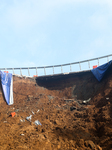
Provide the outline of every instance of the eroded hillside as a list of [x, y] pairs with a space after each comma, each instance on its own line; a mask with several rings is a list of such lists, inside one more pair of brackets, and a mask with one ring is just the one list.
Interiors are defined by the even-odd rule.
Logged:
[[[14, 105], [8, 106], [4, 100], [1, 91], [0, 96], [0, 149], [3, 150], [15, 149], [18, 150], [53, 150], [57, 149], [64, 150], [102, 150], [111, 150], [112, 144], [112, 74], [110, 70], [109, 70], [100, 84], [89, 71], [86, 76], [86, 73], [80, 76], [64, 77], [65, 79], [53, 79], [52, 81], [48, 80], [45, 82], [38, 78], [37, 84], [34, 78], [30, 79], [31, 78], [18, 77], [14, 76], [13, 91], [14, 89]], [[39, 120], [42, 125], [35, 125], [34, 122], [35, 120]], [[32, 115], [31, 122], [25, 119], [26, 117]], [[16, 112], [15, 118], [10, 116], [11, 112]], [[41, 82], [43, 85], [39, 86]], [[93, 89], [94, 92], [92, 92], [92, 87]]]

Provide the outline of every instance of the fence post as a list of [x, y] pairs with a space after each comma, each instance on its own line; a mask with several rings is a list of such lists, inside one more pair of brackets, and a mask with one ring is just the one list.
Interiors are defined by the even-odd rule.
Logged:
[[30, 77], [30, 72], [28, 67], [28, 74]]
[[13, 74], [15, 74], [14, 71], [14, 67], [13, 70]]
[[81, 65], [79, 61], [79, 66], [81, 71]]
[[54, 65], [53, 67], [53, 76], [54, 74]]
[[107, 62], [109, 62], [109, 57], [107, 55]]
[[61, 64], [61, 73], [63, 73], [63, 69]]
[[22, 77], [22, 71], [20, 67], [20, 74]]
[[36, 68], [36, 74], [38, 77], [37, 66]]
[[88, 60], [88, 65], [90, 69], [90, 62]]
[[72, 68], [70, 63], [70, 72], [72, 72]]
[[46, 76], [46, 71], [44, 66], [44, 73]]
[[98, 67], [99, 65], [99, 57], [98, 59]]

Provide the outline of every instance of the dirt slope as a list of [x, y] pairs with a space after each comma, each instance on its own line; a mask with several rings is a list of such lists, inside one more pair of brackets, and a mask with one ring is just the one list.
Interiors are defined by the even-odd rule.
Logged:
[[[85, 103], [84, 99], [79, 99], [73, 95], [73, 86], [68, 86], [58, 89], [48, 89], [41, 87], [37, 85], [34, 79], [22, 78], [18, 77], [14, 77], [14, 105], [8, 106], [4, 100], [1, 91], [0, 96], [0, 149], [3, 150], [38, 150], [58, 150], [56, 149], [65, 150], [102, 150], [100, 149], [107, 150], [112, 150], [112, 75], [104, 78], [104, 86], [100, 87], [97, 92], [92, 94], [91, 100]], [[35, 120], [39, 120], [42, 125], [35, 125], [34, 122]], [[31, 122], [26, 120], [26, 117], [32, 115]], [[16, 112], [16, 116], [11, 118], [11, 112]]]

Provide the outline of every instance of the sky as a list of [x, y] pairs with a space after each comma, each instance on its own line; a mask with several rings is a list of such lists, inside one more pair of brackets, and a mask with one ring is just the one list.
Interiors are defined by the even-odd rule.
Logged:
[[[9, 1], [5, 0], [0, 0], [0, 52], [1, 50], [0, 68], [4, 68], [29, 67], [37, 67], [53, 65], [58, 65], [80, 61], [93, 58], [107, 55], [112, 54], [112, 0], [13, 0]], [[71, 69], [65, 67], [65, 72], [67, 72]], [[105, 63], [106, 60], [102, 60], [101, 63]], [[89, 65], [97, 65], [94, 62]], [[75, 71], [75, 66], [73, 66], [73, 71]], [[57, 72], [59, 68], [58, 67]]]

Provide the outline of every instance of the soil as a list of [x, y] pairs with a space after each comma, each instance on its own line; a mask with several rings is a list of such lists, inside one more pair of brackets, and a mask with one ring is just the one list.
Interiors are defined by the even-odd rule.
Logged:
[[[97, 90], [93, 93], [90, 99], [86, 99], [81, 96], [81, 100], [76, 94], [77, 88], [74, 92], [74, 84], [60, 88], [56, 87], [56, 88], [49, 87], [51, 88], [42, 87], [37, 84], [35, 78], [28, 78], [13, 76], [13, 86], [14, 104], [10, 106], [7, 105], [3, 97], [2, 90], [0, 93], [0, 150], [103, 150], [112, 150], [112, 74], [104, 79]], [[37, 126], [34, 122], [38, 120], [42, 124]], [[97, 81], [91, 77], [91, 82], [95, 80], [94, 87], [95, 87]], [[26, 117], [30, 116], [32, 114], [31, 120], [27, 120]], [[16, 113], [14, 117], [11, 116], [12, 111]], [[83, 85], [85, 81], [83, 83], [79, 83]], [[79, 85], [81, 91], [81, 85]]]

